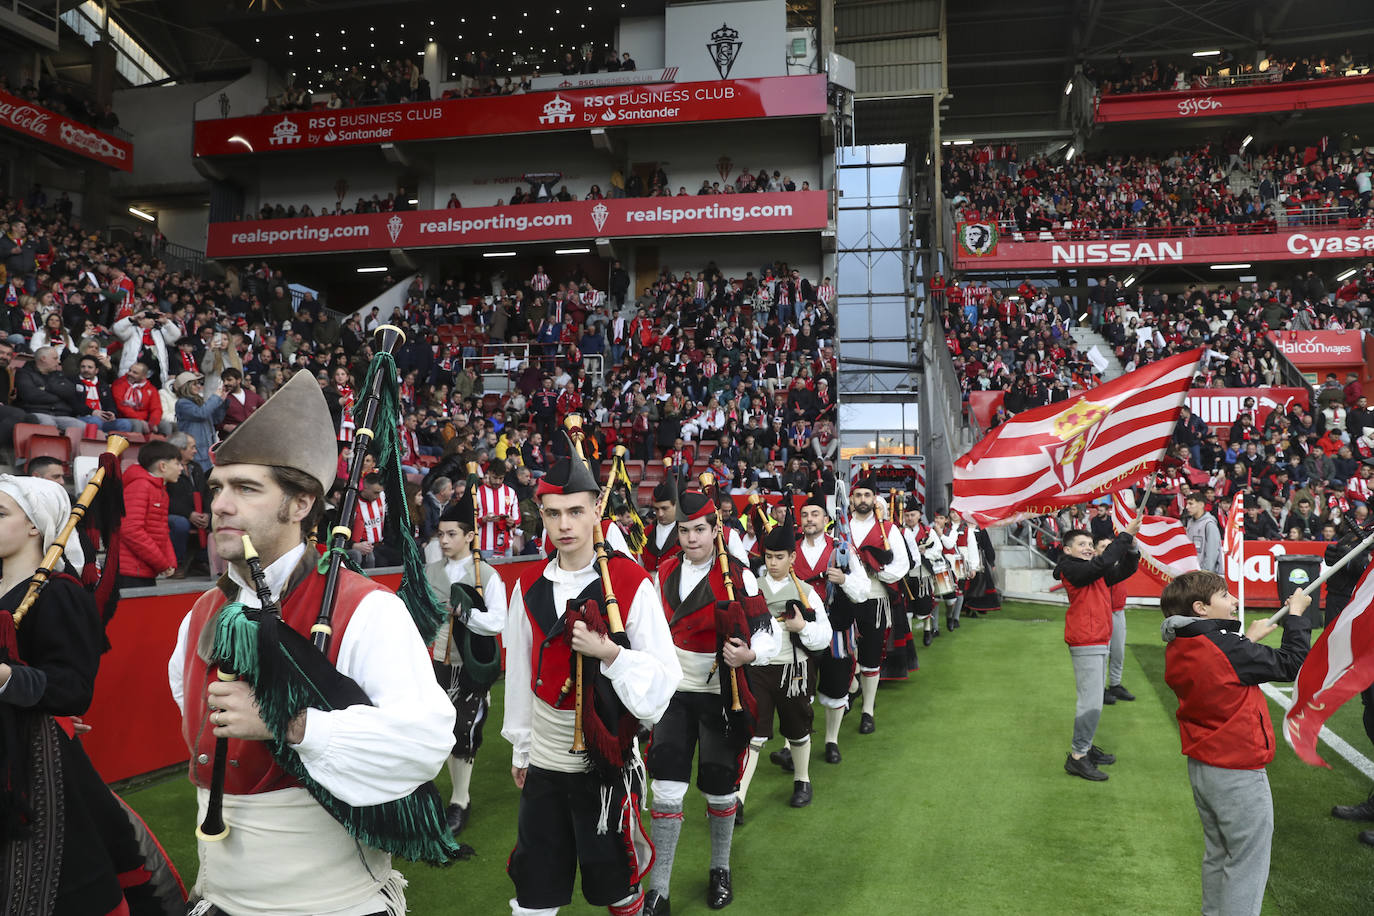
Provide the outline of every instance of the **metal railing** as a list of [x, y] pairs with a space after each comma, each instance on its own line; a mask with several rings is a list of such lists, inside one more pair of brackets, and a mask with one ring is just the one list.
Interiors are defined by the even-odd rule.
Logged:
[[1056, 227], [1045, 230], [1021, 230], [1013, 220], [998, 220], [996, 226], [1005, 239], [1016, 242], [1123, 241], [1154, 239], [1267, 235], [1289, 228], [1308, 227], [1358, 229], [1367, 228], [1371, 220], [1350, 217], [1348, 208], [1340, 207], [1282, 209], [1275, 207], [1274, 220], [1248, 223], [1228, 223], [1194, 226], [1130, 227], [1118, 229], [1083, 227]]
[[[1118, 91], [1104, 92], [1103, 95], [1139, 95], [1149, 93], [1162, 93], [1179, 94], [1245, 86], [1276, 84], [1284, 82], [1285, 67], [1281, 63], [1262, 71], [1250, 71], [1238, 73], [1210, 73], [1191, 79], [1186, 87], [1122, 92]], [[1365, 76], [1371, 72], [1369, 65], [1360, 65], [1338, 73], [1333, 65], [1326, 71], [1301, 80], [1286, 80], [1290, 83], [1299, 82], [1305, 83], [1338, 78]]]
[[1056, 562], [1036, 546], [1035, 539], [1036, 534], [1043, 534], [1052, 540], [1059, 541], [1059, 535], [1051, 531], [1034, 519], [1028, 519], [1005, 528], [1008, 543], [1027, 548], [1031, 554], [1052, 568]]

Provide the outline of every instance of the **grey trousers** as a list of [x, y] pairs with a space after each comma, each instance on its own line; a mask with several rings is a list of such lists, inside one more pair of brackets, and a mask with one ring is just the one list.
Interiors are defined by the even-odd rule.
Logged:
[[1189, 758], [1188, 773], [1204, 834], [1205, 848], [1201, 872], [1203, 916], [1256, 916], [1260, 913], [1269, 871], [1274, 810], [1266, 770], [1238, 770], [1215, 767]]
[[1076, 755], [1086, 754], [1090, 750], [1103, 707], [1103, 683], [1107, 664], [1108, 646], [1070, 647], [1076, 684], [1077, 696], [1071, 750]]
[[1121, 686], [1124, 666], [1124, 653], [1126, 637], [1126, 624], [1125, 613], [1124, 609], [1112, 612], [1112, 631], [1109, 646], [1108, 679], [1108, 687]]

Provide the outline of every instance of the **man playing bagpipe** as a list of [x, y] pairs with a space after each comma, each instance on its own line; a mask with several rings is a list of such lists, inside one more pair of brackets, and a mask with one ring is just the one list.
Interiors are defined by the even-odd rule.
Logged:
[[[443, 824], [442, 804], [430, 782], [453, 747], [454, 709], [433, 675], [419, 621], [397, 594], [346, 568], [326, 577], [305, 540], [317, 527], [338, 466], [333, 424], [321, 390], [309, 372], [299, 372], [218, 446], [210, 479], [212, 529], [218, 555], [229, 562], [228, 573], [198, 599], [181, 625], [168, 669], [171, 691], [179, 709], [201, 816], [196, 914], [393, 914], [405, 913], [404, 879], [392, 866], [390, 848], [408, 857], [442, 862], [458, 852]], [[328, 697], [329, 710], [298, 703], [303, 691], [292, 678], [302, 662], [317, 662], [340, 684], [363, 695], [344, 704]], [[373, 365], [383, 387], [389, 371], [394, 400], [395, 365], [379, 356]], [[329, 639], [324, 653], [308, 642], [313, 627], [327, 626]], [[226, 834], [207, 829], [221, 805]], [[331, 606], [325, 599], [334, 594], [329, 624], [315, 623]], [[324, 674], [305, 675], [313, 686], [326, 683]], [[288, 651], [290, 630], [304, 652]], [[370, 430], [359, 428], [355, 443], [369, 439]], [[398, 461], [385, 466], [398, 478]], [[397, 525], [394, 544], [405, 535]]]
[[877, 484], [871, 475], [863, 475], [851, 486], [850, 499], [852, 512], [851, 533], [862, 573], [869, 577], [869, 599], [854, 609], [854, 619], [858, 629], [857, 650], [862, 698], [862, 711], [859, 734], [870, 734], [875, 731], [874, 710], [878, 682], [888, 630], [893, 625], [893, 613], [891, 585], [900, 581], [908, 573], [909, 563], [906, 552], [896, 540], [898, 535], [890, 523], [879, 519], [875, 512], [877, 505]]
[[760, 591], [774, 618], [774, 625], [782, 630], [779, 650], [767, 666], [747, 668], [750, 686], [758, 705], [756, 724], [738, 794], [741, 812], [763, 746], [772, 738], [774, 711], [787, 746], [771, 755], [770, 759], [794, 774], [791, 808], [810, 805], [813, 795], [809, 774], [810, 740], [814, 716], [812, 705], [815, 666], [810, 655], [828, 649], [832, 632], [824, 606], [815, 589], [801, 582], [792, 570], [798, 544], [791, 512], [765, 536], [763, 542], [765, 574], [758, 579]]
[[825, 595], [832, 636], [830, 648], [820, 655], [817, 664], [817, 694], [820, 705], [825, 709], [825, 761], [834, 765], [841, 761], [838, 741], [840, 726], [848, 708], [849, 688], [854, 677], [857, 653], [853, 610], [867, 601], [870, 587], [868, 576], [851, 572], [847, 552], [842, 564], [835, 539], [825, 532], [829, 520], [825, 497], [813, 494], [801, 509], [802, 537], [794, 561], [794, 570], [807, 586]]
[[931, 528], [923, 522], [921, 506], [913, 501], [902, 508], [901, 529], [911, 563], [906, 579], [906, 586], [909, 591], [909, 607], [913, 617], [913, 626], [918, 619], [921, 623], [923, 644], [927, 646], [939, 635], [938, 621], [935, 620], [933, 595], [935, 580], [931, 565], [924, 557], [921, 545], [929, 540]]
[[471, 806], [469, 788], [476, 754], [482, 743], [491, 686], [500, 676], [500, 650], [496, 640], [506, 623], [507, 593], [501, 575], [474, 552], [475, 510], [473, 495], [479, 480], [474, 462], [464, 493], [440, 514], [437, 535], [442, 557], [426, 567], [426, 580], [446, 614], [432, 647], [435, 675], [457, 712], [453, 747], [447, 762], [453, 789], [446, 813], [447, 825], [455, 837], [461, 833], [469, 818]]
[[666, 561], [681, 552], [680, 541], [677, 534], [676, 501], [677, 480], [670, 467], [667, 477], [654, 487], [652, 498], [652, 505], [655, 521], [654, 527], [646, 533], [646, 538], [641, 555], [641, 564], [647, 572], [653, 573]]
[[695, 757], [698, 788], [706, 797], [711, 850], [706, 903], [713, 909], [721, 909], [733, 900], [730, 866], [730, 850], [737, 808], [736, 789], [758, 710], [743, 665], [767, 665], [778, 653], [780, 641], [765, 600], [759, 594], [757, 581], [747, 567], [724, 549], [717, 505], [707, 493], [691, 491], [679, 495], [676, 518], [682, 553], [660, 567], [656, 577], [684, 678], [654, 731], [646, 762], [653, 783], [652, 834], [656, 851], [646, 902], [646, 914], [668, 913], [670, 879], [682, 825], [683, 807]]
[[757, 576], [761, 573], [764, 563], [764, 543], [768, 533], [775, 527], [763, 499], [754, 493], [750, 498], [743, 517], [745, 529], [739, 540], [746, 554], [750, 568]]
[[550, 916], [570, 902], [578, 869], [585, 900], [618, 916], [640, 914], [644, 899], [638, 885], [651, 857], [638, 817], [643, 788], [632, 745], [641, 723], [652, 725], [666, 710], [682, 676], [657, 591], [649, 577], [633, 560], [612, 553], [601, 563], [596, 548], [600, 487], [575, 447], [540, 480], [536, 495], [544, 524], [558, 553], [521, 577], [513, 593], [504, 636], [507, 662], [503, 735], [512, 745], [512, 777], [521, 791], [517, 842], [506, 869], [516, 888], [510, 911], [517, 916]]

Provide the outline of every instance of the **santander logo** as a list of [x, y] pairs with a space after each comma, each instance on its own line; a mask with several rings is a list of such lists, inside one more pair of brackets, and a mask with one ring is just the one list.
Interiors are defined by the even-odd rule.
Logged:
[[1177, 103], [1177, 109], [1180, 115], [1187, 117], [1205, 111], [1223, 109], [1222, 103], [1210, 96], [1197, 99], [1185, 99]]

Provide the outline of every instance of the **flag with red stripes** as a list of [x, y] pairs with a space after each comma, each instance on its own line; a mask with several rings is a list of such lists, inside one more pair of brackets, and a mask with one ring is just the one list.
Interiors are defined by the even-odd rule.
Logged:
[[1151, 364], [1098, 387], [1053, 404], [1020, 413], [994, 430], [955, 463], [951, 508], [966, 519], [984, 528], [1013, 523], [1025, 518], [1057, 512], [1062, 507], [1083, 503], [1134, 485], [1155, 469], [1171, 440], [1178, 415], [1202, 351], [1197, 349]]
[[1284, 716], [1283, 727], [1285, 737], [1297, 755], [1309, 765], [1329, 767], [1316, 751], [1318, 737], [1324, 723], [1342, 704], [1369, 686], [1374, 679], [1374, 586], [1373, 564], [1364, 573], [1350, 602], [1332, 624], [1326, 627], [1305, 659], [1295, 682], [1292, 705]]
[[1244, 575], [1243, 566], [1244, 522], [1244, 493], [1237, 492], [1226, 517], [1223, 533], [1223, 551], [1225, 572], [1229, 588], [1233, 582], [1238, 594], [1241, 579]]
[[[1197, 551], [1182, 522], [1177, 519], [1165, 516], [1145, 515], [1136, 538], [1136, 544], [1141, 553], [1143, 563], [1141, 569], [1162, 584], [1166, 584], [1181, 573], [1200, 569]], [[1136, 516], [1133, 491], [1125, 490], [1117, 493], [1112, 502], [1112, 516], [1116, 532], [1122, 532]]]

